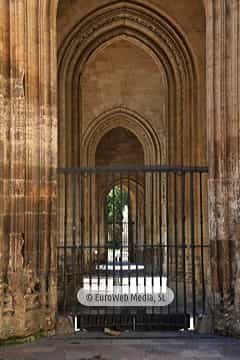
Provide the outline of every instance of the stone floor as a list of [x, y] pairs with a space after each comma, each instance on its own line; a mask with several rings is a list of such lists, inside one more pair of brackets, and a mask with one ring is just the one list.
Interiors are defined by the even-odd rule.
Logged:
[[222, 337], [204, 336], [199, 336], [172, 334], [147, 333], [123, 335], [117, 338], [111, 338], [101, 335], [93, 333], [66, 338], [62, 337], [49, 339], [43, 339], [36, 343], [28, 345], [8, 346], [4, 346], [0, 348], [0, 360], [100, 360], [153, 360], [194, 359], [198, 360], [217, 359], [240, 359], [240, 340]]

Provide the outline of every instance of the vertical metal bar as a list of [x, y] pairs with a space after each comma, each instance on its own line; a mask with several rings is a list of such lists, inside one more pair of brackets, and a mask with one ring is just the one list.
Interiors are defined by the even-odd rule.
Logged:
[[90, 255], [89, 253], [90, 263], [89, 271], [90, 275], [90, 289], [92, 289], [92, 267], [93, 263], [92, 254], [92, 236], [93, 230], [92, 232], [93, 222], [93, 217], [92, 210], [93, 212], [92, 205], [92, 195], [93, 197], [92, 191], [93, 193], [92, 184], [92, 174], [90, 171], [89, 176], [90, 185], [89, 192], [90, 197], [89, 202], [90, 200], [89, 209], [89, 245]]
[[153, 294], [154, 282], [154, 265], [155, 259], [154, 254], [155, 250], [154, 245], [154, 173], [155, 172], [151, 171], [151, 209], [150, 213], [151, 219], [151, 252], [150, 250], [151, 258], [151, 274], [152, 288], [152, 292]]
[[128, 204], [128, 285], [130, 290], [131, 282], [131, 276], [130, 267], [131, 261], [129, 247], [130, 249], [130, 229], [131, 225], [130, 208], [130, 174], [128, 170], [127, 177], [127, 182]]
[[[169, 193], [170, 195], [169, 186], [169, 173], [167, 170], [166, 175], [166, 226], [167, 228], [166, 237], [167, 263], [167, 275], [166, 273], [167, 281], [167, 286], [169, 286], [169, 281], [170, 281], [169, 277], [170, 271], [170, 253], [169, 234]], [[168, 314], [170, 314], [170, 304], [168, 307]]]
[[68, 222], [68, 196], [68, 176], [66, 173], [64, 176], [64, 223], [64, 264], [63, 268], [64, 273], [63, 284], [63, 301], [64, 313], [66, 312], [67, 300], [67, 253], [67, 248], [68, 228], [67, 230]]
[[[105, 200], [105, 207], [104, 211], [105, 223], [105, 239], [106, 239], [105, 243], [106, 259], [105, 276], [105, 283], [106, 291], [108, 288], [108, 260], [109, 262], [108, 253], [109, 248], [108, 243], [109, 238], [108, 235], [109, 231], [108, 222], [109, 222], [108, 215], [108, 211], [107, 207], [108, 201], [108, 195], [107, 193]], [[109, 178], [108, 180], [107, 172], [105, 175], [105, 184], [108, 184]]]
[[115, 285], [116, 278], [115, 267], [116, 248], [117, 243], [116, 232], [116, 194], [115, 179], [115, 175], [113, 171], [112, 175], [113, 191], [113, 247], [112, 251], [113, 261], [113, 285]]
[[143, 187], [144, 195], [143, 197], [144, 201], [143, 208], [144, 226], [144, 245], [143, 249], [144, 267], [144, 288], [146, 292], [146, 266], [148, 266], [148, 262], [146, 258], [147, 237], [146, 220], [147, 220], [146, 217], [146, 172], [143, 172]]
[[[95, 268], [97, 272], [97, 288], [99, 293], [101, 285], [100, 272], [100, 253], [101, 249], [100, 244], [100, 226], [101, 222], [100, 217], [100, 193], [99, 184], [101, 184], [101, 175], [96, 175], [95, 187], [94, 200], [94, 206], [96, 210], [97, 214], [96, 213], [97, 220], [96, 224], [97, 234], [97, 242], [96, 246], [94, 250], [94, 257], [95, 259], [94, 264], [96, 261]], [[97, 313], [99, 316], [100, 312], [100, 309], [97, 309]]]
[[186, 195], [185, 188], [185, 174], [186, 173], [182, 172], [181, 181], [181, 202], [182, 208], [181, 207], [182, 218], [182, 252], [183, 266], [182, 264], [183, 270], [183, 295], [184, 305], [185, 325], [184, 327], [186, 331], [188, 327], [187, 320], [187, 303], [186, 284], [186, 242], [185, 223], [185, 199]]
[[84, 240], [85, 228], [85, 219], [84, 212], [85, 206], [84, 195], [85, 197], [84, 188], [84, 173], [83, 173], [81, 174], [80, 175], [80, 186], [81, 200], [81, 204], [80, 208], [81, 208], [80, 212], [81, 228], [80, 242], [81, 252], [80, 256], [81, 260], [80, 259], [81, 267], [81, 285], [83, 288], [84, 284], [84, 272], [85, 260], [84, 262], [85, 256]]
[[174, 228], [175, 246], [175, 297], [176, 313], [178, 313], [178, 228], [177, 209], [178, 211], [177, 202], [177, 175], [178, 174], [174, 173]]
[[[99, 189], [98, 181], [96, 181], [96, 188], [97, 186], [96, 193], [96, 198], [94, 203], [97, 204], [97, 265], [98, 283], [98, 291], [100, 288], [100, 250], [101, 252], [100, 243], [100, 227], [101, 223], [100, 212], [100, 199], [99, 197], [100, 193]], [[101, 183], [100, 179], [100, 175], [99, 175], [95, 178], [100, 181], [99, 182], [100, 183]]]
[[74, 173], [72, 176], [72, 187], [73, 185], [72, 192], [72, 297], [71, 297], [73, 302], [72, 306], [74, 306], [71, 308], [75, 308], [76, 304], [76, 293], [75, 295], [76, 289], [76, 176]]
[[191, 229], [191, 247], [192, 267], [192, 303], [193, 321], [195, 325], [196, 315], [196, 297], [195, 278], [195, 227], [194, 208], [195, 204], [194, 203], [194, 176], [192, 172], [190, 175], [190, 209]]
[[139, 179], [138, 178], [138, 171], [136, 171], [136, 180], [135, 178], [136, 184], [136, 190], [135, 188], [136, 195], [136, 199], [135, 203], [136, 207], [135, 212], [135, 223], [136, 221], [135, 228], [135, 254], [136, 272], [136, 283], [137, 291], [138, 293], [139, 282], [139, 278], [138, 280], [139, 274], [138, 270], [139, 266], [139, 261], [138, 263], [139, 255], [138, 257], [139, 252], [139, 248], [138, 239], [139, 235], [138, 228], [138, 223], [139, 219], [138, 216], [139, 208], [139, 203], [138, 199], [139, 195], [138, 183]]
[[76, 215], [77, 229], [78, 230], [76, 234], [77, 234], [76, 247], [77, 253], [76, 266], [76, 284], [78, 288], [79, 291], [81, 271], [80, 266], [81, 266], [80, 262], [81, 252], [81, 243], [80, 245], [81, 237], [81, 209], [81, 200], [80, 195], [81, 197], [80, 190], [80, 183], [81, 173], [77, 174], [77, 188], [76, 207], [77, 211]]
[[[163, 258], [164, 250], [162, 240], [162, 174], [159, 170], [158, 174], [159, 178], [159, 251], [159, 273], [160, 289], [162, 288], [162, 284], [163, 268]], [[160, 306], [160, 313], [161, 311], [162, 310]]]
[[[101, 251], [100, 244], [100, 206], [99, 191], [100, 175], [96, 175], [96, 180], [95, 187], [96, 185], [95, 197], [95, 201], [94, 203], [95, 209], [97, 204], [97, 246], [95, 247], [94, 254], [95, 260], [94, 262], [95, 266], [96, 271], [97, 269], [97, 287], [98, 293], [100, 290], [100, 286], [101, 282], [100, 277], [100, 249]], [[100, 314], [100, 309], [98, 309], [97, 313]], [[96, 265], [95, 262], [97, 263]]]
[[205, 289], [205, 282], [204, 255], [204, 237], [203, 218], [203, 194], [202, 179], [202, 175], [203, 175], [200, 171], [199, 176], [200, 185], [199, 183], [200, 198], [200, 223], [201, 241], [201, 266], [202, 272], [201, 270], [202, 277], [201, 282], [202, 280], [202, 312], [205, 313], [205, 296], [206, 298]]
[[121, 242], [120, 259], [120, 269], [121, 287], [123, 284], [123, 254], [125, 250], [123, 248], [125, 244], [123, 242], [123, 231], [124, 227], [123, 220], [123, 211], [122, 213], [123, 205], [123, 189], [122, 178], [122, 174], [120, 171], [120, 203], [121, 211], [120, 224], [121, 238]]

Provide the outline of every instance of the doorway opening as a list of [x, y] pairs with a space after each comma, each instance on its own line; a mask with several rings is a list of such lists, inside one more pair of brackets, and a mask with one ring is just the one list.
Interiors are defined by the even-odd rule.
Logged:
[[133, 224], [129, 221], [130, 217], [129, 197], [127, 192], [120, 188], [120, 186], [114, 185], [108, 194], [106, 200], [106, 235], [107, 251], [108, 251], [107, 258], [107, 262], [113, 265], [114, 262], [118, 266], [122, 263], [127, 264], [132, 256], [129, 246], [130, 246], [131, 232], [131, 227]]
[[[59, 147], [59, 213], [60, 230], [58, 252], [59, 294], [59, 310], [76, 315], [83, 328], [101, 327], [110, 323], [115, 326], [132, 322], [137, 326], [188, 328], [190, 316], [195, 320], [198, 314], [205, 312], [209, 275], [207, 208], [206, 127], [201, 102], [204, 79], [195, 60], [193, 46], [171, 16], [167, 17], [160, 10], [147, 8], [143, 4], [119, 2], [94, 9], [76, 24], [59, 46], [59, 143], [64, 145]], [[164, 286], [172, 289], [175, 299], [166, 307], [143, 306], [138, 308], [128, 307], [85, 307], [77, 302], [76, 294], [79, 288], [92, 289], [106, 289], [120, 283], [130, 289], [143, 288], [153, 291]], [[115, 202], [117, 193], [123, 197], [127, 194], [127, 203], [121, 211]]]

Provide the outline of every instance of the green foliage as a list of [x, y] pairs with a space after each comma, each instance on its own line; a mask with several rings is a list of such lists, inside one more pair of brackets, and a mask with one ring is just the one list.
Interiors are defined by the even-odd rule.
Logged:
[[115, 186], [109, 193], [107, 197], [107, 216], [108, 230], [111, 235], [111, 240], [108, 241], [108, 247], [112, 249], [120, 249], [122, 242], [122, 229], [123, 211], [126, 205], [128, 205], [128, 193], [122, 190], [122, 192], [119, 186]]
[[125, 206], [128, 205], [128, 193], [124, 191], [121, 191], [120, 187], [119, 186], [115, 186], [109, 193], [107, 197], [107, 219], [108, 223], [119, 222], [123, 221], [122, 220], [122, 214]]

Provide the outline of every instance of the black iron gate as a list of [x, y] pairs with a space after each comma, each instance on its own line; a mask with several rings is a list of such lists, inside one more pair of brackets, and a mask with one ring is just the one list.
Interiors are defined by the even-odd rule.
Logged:
[[[189, 328], [191, 317], [194, 323], [198, 314], [206, 312], [206, 302], [209, 284], [209, 251], [207, 217], [207, 167], [185, 167], [142, 166], [144, 167], [106, 168], [76, 168], [59, 170], [60, 205], [59, 222], [60, 228], [57, 252], [58, 272], [58, 296], [59, 310], [77, 317], [79, 328], [96, 328], [105, 326], [143, 328]], [[83, 288], [89, 290], [105, 290], [116, 285], [155, 290], [160, 287], [166, 286], [174, 292], [174, 301], [166, 307], [102, 307], [87, 307], [79, 303], [77, 299], [78, 289]]]

